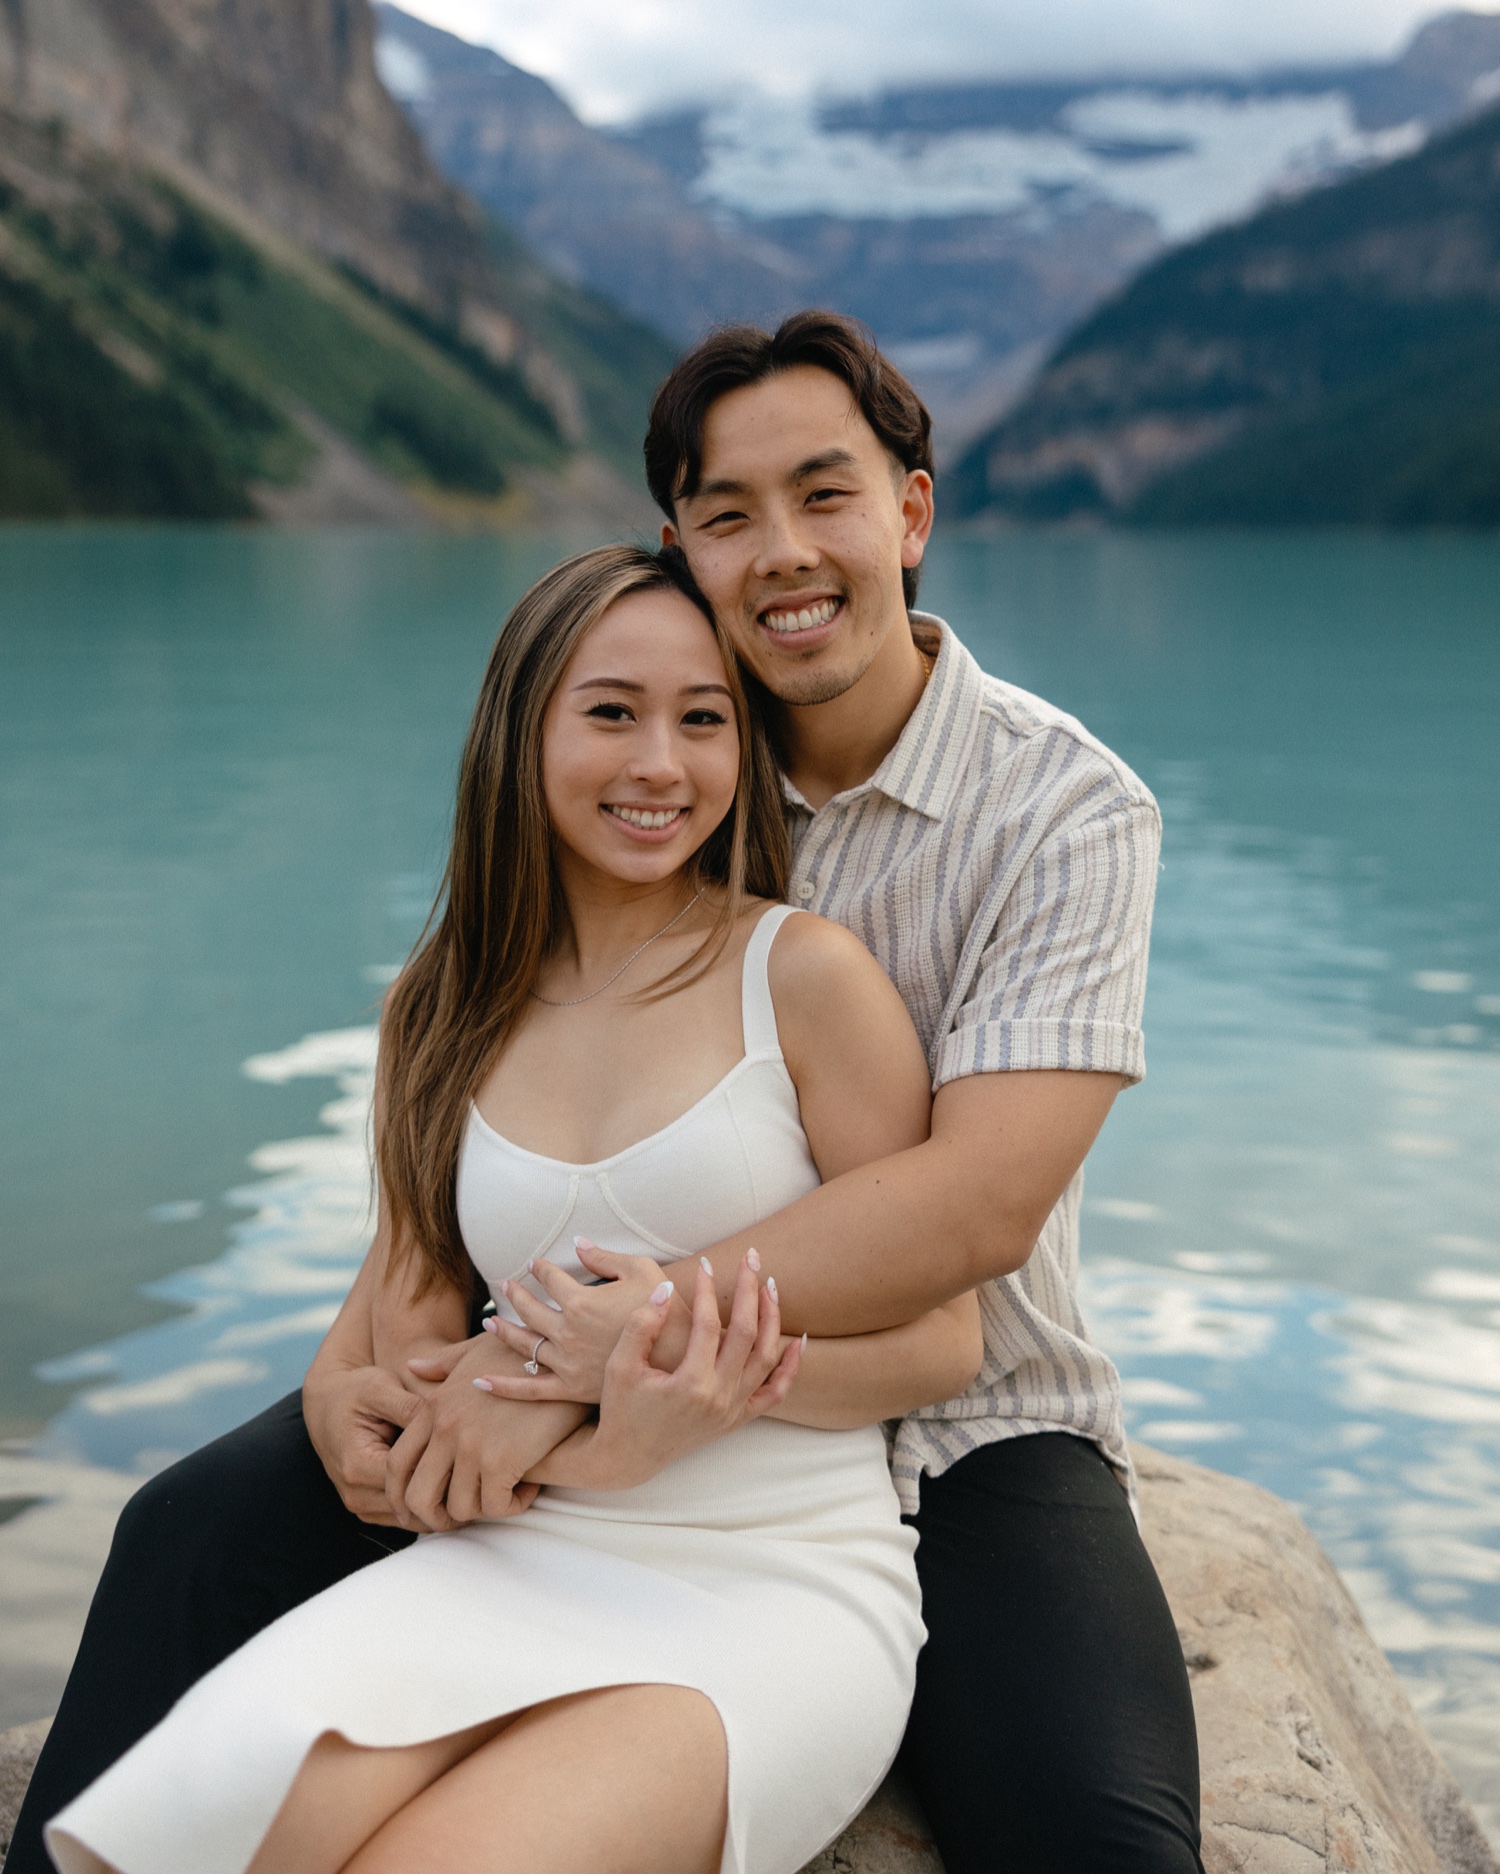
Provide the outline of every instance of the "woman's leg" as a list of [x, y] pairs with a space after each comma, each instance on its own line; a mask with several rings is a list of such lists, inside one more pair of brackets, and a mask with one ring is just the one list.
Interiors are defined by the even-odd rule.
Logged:
[[315, 1743], [246, 1874], [336, 1874], [391, 1816], [505, 1727], [502, 1719], [407, 1748], [379, 1749], [357, 1747], [332, 1733]]
[[704, 1693], [665, 1685], [627, 1685], [562, 1698], [524, 1712], [405, 1803], [348, 1863], [346, 1874], [555, 1874], [718, 1874], [727, 1812], [727, 1744], [716, 1709]]
[[43, 1825], [160, 1721], [188, 1688], [276, 1618], [338, 1581], [414, 1540], [406, 1531], [364, 1524], [344, 1508], [308, 1437], [296, 1392], [239, 1428], [174, 1465], [140, 1488], [121, 1516], [60, 1708], [31, 1781], [6, 1864], [7, 1874], [54, 1874], [42, 1837]]

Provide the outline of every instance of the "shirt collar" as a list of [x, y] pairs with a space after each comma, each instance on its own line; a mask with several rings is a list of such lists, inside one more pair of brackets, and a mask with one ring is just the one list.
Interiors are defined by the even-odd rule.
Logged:
[[[836, 801], [850, 800], [872, 788], [896, 802], [931, 819], [940, 821], [950, 809], [977, 729], [982, 698], [982, 674], [978, 665], [945, 622], [931, 613], [911, 612], [915, 636], [931, 656], [934, 636], [937, 642], [936, 663], [918, 702], [893, 747], [867, 781], [832, 798]], [[808, 815], [814, 811], [787, 777], [782, 777], [786, 801]]]

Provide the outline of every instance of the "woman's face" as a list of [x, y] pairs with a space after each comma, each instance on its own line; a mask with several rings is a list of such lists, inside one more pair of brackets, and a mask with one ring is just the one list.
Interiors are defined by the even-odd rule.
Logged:
[[675, 590], [632, 593], [612, 605], [575, 651], [548, 706], [543, 725], [543, 786], [560, 859], [625, 884], [648, 885], [672, 876], [711, 835], [730, 810], [738, 781], [739, 739], [726, 674], [714, 632], [697, 607]]

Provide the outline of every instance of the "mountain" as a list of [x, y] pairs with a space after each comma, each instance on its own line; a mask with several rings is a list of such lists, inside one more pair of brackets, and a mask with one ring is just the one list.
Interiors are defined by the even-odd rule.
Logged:
[[1432, 130], [1475, 107], [1500, 70], [1500, 17], [1456, 12], [1430, 22], [1396, 60], [1263, 74], [992, 81], [895, 88], [873, 97], [789, 100], [740, 95], [605, 130], [581, 123], [554, 89], [499, 57], [380, 6], [380, 68], [445, 173], [513, 226], [552, 265], [687, 341], [717, 320], [773, 317], [801, 303], [833, 304], [865, 319], [930, 400], [946, 456], [1007, 408], [1060, 336], [1165, 247], [1251, 211], [1266, 198], [1411, 151]]
[[599, 509], [638, 512], [638, 439], [646, 398], [672, 354], [668, 343], [587, 291], [558, 279], [441, 176], [377, 75], [368, 0], [7, 0], [0, 12], [0, 512], [488, 520]]
[[1500, 110], [1491, 109], [1401, 161], [1321, 189], [1192, 243], [1158, 262], [1065, 340], [1021, 405], [959, 458], [945, 478], [945, 508], [961, 515], [1037, 517], [1118, 516], [1150, 523], [1500, 524]]
[[711, 214], [654, 161], [583, 124], [552, 86], [491, 51], [465, 42], [377, 0], [379, 69], [388, 87], [402, 102], [438, 166], [476, 200], [512, 227], [562, 276], [608, 293], [636, 316], [687, 342], [715, 321], [775, 317], [782, 307], [795, 302], [796, 284], [787, 258], [721, 229]]

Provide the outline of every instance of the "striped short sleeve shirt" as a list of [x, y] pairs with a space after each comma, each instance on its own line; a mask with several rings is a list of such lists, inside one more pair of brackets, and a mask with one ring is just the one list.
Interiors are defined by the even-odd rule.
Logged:
[[[1145, 1073], [1141, 1019], [1160, 838], [1159, 813], [1149, 790], [1121, 761], [1064, 712], [983, 672], [944, 622], [915, 612], [912, 633], [936, 662], [925, 692], [895, 745], [870, 780], [813, 809], [786, 783], [793, 842], [792, 901], [846, 926], [864, 942], [895, 982], [922, 1038], [936, 1088], [965, 1075], [1042, 1068], [1110, 1072], [1137, 1081]], [[913, 1413], [894, 1428], [893, 1471], [904, 1510], [916, 1510], [920, 1483], [984, 1444], [1028, 1433], [1065, 1430], [1092, 1440], [1131, 1483], [1117, 1371], [1090, 1341], [1076, 1300], [1082, 1172], [1061, 1196], [1025, 1266], [979, 1290], [986, 1351], [980, 1373], [963, 1395]]]

